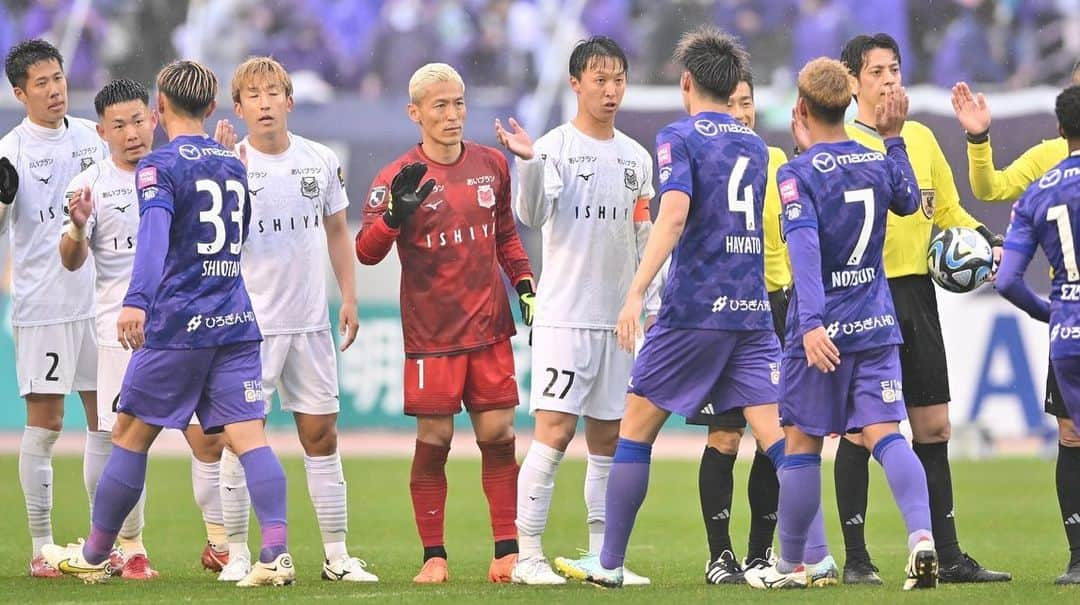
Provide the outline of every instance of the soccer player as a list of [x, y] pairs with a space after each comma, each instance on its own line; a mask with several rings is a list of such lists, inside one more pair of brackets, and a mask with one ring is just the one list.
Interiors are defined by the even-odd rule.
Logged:
[[[1062, 404], [1069, 418], [1058, 418], [1062, 437], [1057, 467], [1058, 496], [1062, 511], [1077, 511], [1076, 489], [1063, 489], [1063, 484], [1076, 483], [1077, 470], [1080, 466], [1075, 428], [1080, 421], [1080, 347], [1076, 344], [1080, 331], [1080, 272], [1074, 242], [1079, 238], [1080, 214], [1080, 85], [1073, 85], [1057, 96], [1055, 107], [1059, 131], [1067, 146], [1068, 156], [1031, 185], [1013, 207], [1012, 220], [1006, 236], [1005, 252], [995, 286], [1004, 297], [1036, 319], [1050, 322], [1050, 357]], [[1039, 246], [1051, 264], [1053, 275], [1049, 302], [1037, 296], [1024, 282], [1024, 272]], [[1072, 556], [1065, 573], [1056, 579], [1056, 584], [1080, 584], [1080, 551], [1077, 547], [1077, 531], [1067, 524], [1065, 528]]]
[[[913, 434], [913, 448], [926, 470], [935, 542], [940, 561], [939, 576], [942, 583], [1010, 581], [1010, 574], [987, 570], [960, 549], [955, 526], [951, 474], [948, 457], [949, 422], [948, 403], [950, 399], [946, 359], [934, 287], [928, 275], [926, 252], [934, 225], [941, 229], [958, 226], [977, 229], [995, 248], [995, 256], [1000, 256], [1001, 238], [976, 221], [961, 206], [951, 169], [932, 132], [919, 122], [905, 121], [902, 134], [911, 151], [909, 155], [921, 196], [920, 212], [902, 217], [894, 213], [888, 216], [884, 253], [884, 266], [903, 340], [900, 357], [906, 405]], [[895, 40], [887, 34], [858, 35], [845, 45], [841, 59], [857, 80], [855, 96], [858, 112], [855, 121], [846, 125], [849, 137], [874, 151], [884, 152], [884, 141], [873, 125], [876, 109], [886, 96], [901, 85], [900, 52]], [[838, 506], [847, 554], [844, 573], [844, 583], [882, 584], [868, 553], [864, 534], [867, 506], [869, 448], [859, 434], [848, 434], [840, 440], [834, 469]]]
[[109, 572], [108, 553], [124, 520], [143, 494], [148, 449], [163, 428], [185, 429], [195, 411], [205, 431], [212, 433], [223, 431], [244, 466], [263, 536], [260, 561], [239, 585], [290, 584], [296, 576], [286, 545], [286, 484], [282, 467], [266, 442], [259, 351], [260, 334], [241, 275], [240, 253], [250, 218], [246, 171], [236, 154], [205, 137], [203, 120], [214, 111], [218, 80], [210, 69], [192, 61], [176, 61], [163, 68], [157, 77], [159, 117], [170, 142], [138, 162], [135, 180], [141, 214], [131, 280], [117, 322], [118, 341], [126, 348], [135, 349], [121, 389], [113, 447], [98, 485], [90, 533], [84, 544], [43, 547], [43, 554], [52, 566], [90, 582], [101, 581]]
[[[531, 325], [534, 290], [529, 260], [519, 239], [511, 208], [508, 162], [498, 150], [462, 140], [465, 115], [464, 84], [459, 74], [448, 64], [432, 63], [419, 68], [410, 78], [408, 116], [421, 130], [421, 142], [381, 170], [372, 183], [363, 215], [363, 226], [355, 241], [358, 261], [369, 266], [382, 261], [396, 242], [402, 269], [401, 304], [406, 359], [404, 366], [404, 413], [417, 418], [417, 438], [411, 472], [410, 488], [417, 527], [424, 549], [424, 564], [413, 582], [434, 583], [449, 581], [444, 531], [447, 485], [445, 465], [454, 431], [454, 415], [466, 406], [482, 456], [482, 482], [489, 506], [496, 550], [487, 575], [490, 582], [508, 582], [519, 551], [515, 523], [518, 466], [515, 458], [513, 418], [518, 399], [510, 337], [516, 332], [499, 269], [505, 273], [517, 291], [525, 322]], [[425, 173], [432, 177], [420, 185]]]
[[[519, 221], [542, 232], [545, 275], [538, 286], [532, 337], [532, 377], [530, 409], [535, 418], [534, 436], [518, 477], [517, 525], [521, 552], [511, 578], [522, 584], [565, 584], [565, 579], [554, 572], [543, 553], [541, 539], [547, 522], [556, 473], [581, 417], [585, 416], [585, 436], [588, 446], [585, 492], [590, 553], [600, 553], [604, 532], [605, 492], [625, 403], [625, 388], [634, 356], [620, 349], [613, 333], [622, 297], [628, 288], [651, 229], [649, 202], [653, 195], [651, 158], [645, 148], [614, 128], [614, 119], [626, 89], [627, 61], [623, 50], [609, 37], [595, 37], [576, 45], [569, 60], [570, 84], [577, 98], [577, 116], [533, 142], [512, 117], [509, 132], [496, 122], [497, 139], [517, 156], [518, 194], [515, 205]], [[624, 569], [625, 584], [648, 584], [649, 580]]]
[[749, 408], [775, 403], [779, 344], [773, 332], [763, 272], [762, 207], [769, 155], [763, 140], [731, 115], [730, 98], [750, 67], [746, 52], [733, 38], [708, 25], [684, 35], [676, 47], [675, 60], [683, 69], [680, 84], [688, 116], [662, 129], [656, 138], [661, 201], [659, 215], [619, 316], [616, 330], [621, 347], [632, 352], [647, 288], [674, 249], [663, 303], [657, 323], [649, 330], [631, 372], [626, 406], [606, 494], [607, 519], [602, 551], [574, 560], [556, 558], [555, 567], [562, 574], [604, 586], [623, 585], [623, 561], [632, 528], [647, 489], [652, 445], [659, 430], [672, 412], [687, 417], [697, 414], [708, 399], [718, 414], [735, 407]]
[[[230, 86], [235, 110], [247, 126], [248, 136], [241, 144], [245, 147], [252, 206], [251, 229], [241, 258], [245, 281], [262, 334], [263, 391], [269, 406], [273, 391], [279, 390], [282, 408], [293, 413], [304, 456], [308, 488], [323, 539], [324, 555], [321, 578], [334, 581], [375, 582], [378, 578], [364, 570], [366, 563], [349, 556], [346, 545], [347, 518], [347, 489], [337, 445], [336, 423], [339, 410], [337, 364], [327, 311], [325, 259], [328, 253], [343, 300], [339, 318], [343, 339], [342, 352], [352, 344], [358, 330], [352, 240], [346, 221], [347, 197], [343, 170], [335, 153], [327, 147], [288, 131], [287, 115], [293, 106], [291, 78], [282, 65], [270, 57], [253, 57], [237, 67]], [[230, 559], [218, 580], [238, 581], [247, 574], [250, 563], [247, 541], [249, 502], [243, 469], [235, 455], [227, 450], [223, 457], [222, 500], [227, 513]]]
[[7, 54], [4, 70], [17, 98], [26, 108], [26, 118], [0, 140], [0, 233], [10, 228], [12, 259], [12, 320], [15, 345], [15, 366], [20, 394], [25, 399], [27, 417], [19, 454], [19, 478], [23, 493], [32, 541], [30, 572], [31, 577], [57, 577], [61, 572], [48, 566], [41, 554], [42, 547], [53, 542], [51, 520], [53, 485], [52, 453], [64, 421], [64, 395], [77, 390], [82, 400], [87, 423], [83, 476], [88, 495], [106, 461], [98, 446], [109, 437], [98, 433], [96, 390], [96, 343], [93, 319], [93, 271], [89, 268], [70, 273], [61, 267], [55, 238], [65, 211], [64, 188], [75, 175], [107, 157], [107, 148], [96, 132], [93, 122], [68, 116], [67, 86], [61, 54], [50, 43], [36, 39], [17, 44]]
[[915, 212], [920, 202], [901, 132], [908, 106], [904, 89], [892, 89], [877, 105], [873, 124], [885, 141], [887, 156], [851, 140], [843, 127], [844, 114], [851, 101], [852, 79], [843, 63], [821, 57], [807, 64], [798, 76], [798, 96], [791, 129], [802, 154], [778, 170], [777, 178], [795, 286], [789, 313], [788, 342], [781, 371], [781, 419], [786, 437], [786, 457], [780, 483], [780, 560], [774, 568], [747, 572], [748, 584], [763, 588], [806, 587], [807, 572], [803, 564], [807, 532], [821, 501], [820, 455], [824, 436], [857, 430], [883, 468], [907, 527], [909, 556], [904, 590], [936, 587], [936, 568], [926, 478], [918, 460], [899, 432], [899, 421], [905, 418], [898, 346], [902, 341], [884, 274], [883, 253], [888, 211], [904, 217]]
[[[972, 190], [979, 199], [989, 202], [1012, 201], [1019, 197], [1030, 184], [1038, 179], [1068, 155], [1068, 145], [1064, 136], [1046, 140], [1032, 147], [1003, 170], [995, 170], [989, 135], [991, 119], [989, 107], [983, 94], [973, 95], [967, 84], [960, 82], [953, 88], [952, 103], [957, 116], [967, 135], [968, 142], [969, 178]], [[1080, 485], [1073, 478], [1080, 474], [1080, 437], [1064, 405], [1053, 369], [1053, 364], [1048, 364], [1044, 405], [1045, 411], [1056, 418], [1059, 431], [1059, 445], [1056, 475], [1056, 487], [1066, 535], [1070, 547], [1071, 557], [1066, 573], [1057, 579], [1059, 584], [1080, 584], [1080, 524], [1069, 521], [1080, 513]], [[1072, 72], [1072, 83], [1080, 86], [1080, 61]]]
[[[149, 94], [141, 84], [127, 79], [109, 81], [97, 94], [94, 101], [99, 121], [97, 131], [108, 145], [111, 156], [76, 176], [67, 187], [65, 197], [68, 201], [59, 248], [61, 263], [70, 271], [79, 271], [92, 254], [95, 272], [95, 319], [98, 347], [98, 421], [100, 432], [89, 434], [98, 438], [93, 446], [106, 460], [112, 447], [111, 432], [116, 422], [115, 406], [131, 355], [117, 341], [116, 322], [131, 275], [139, 223], [138, 202], [134, 186], [137, 162], [150, 153], [158, 115], [149, 108]], [[193, 450], [192, 465], [193, 489], [207, 528], [208, 543], [203, 553], [204, 566], [227, 556], [218, 485], [219, 463], [223, 441], [216, 436], [205, 435], [196, 421], [183, 432]], [[119, 535], [121, 551], [126, 559], [113, 570], [126, 579], [150, 579], [158, 574], [150, 568], [142, 540], [145, 493], [124, 523]], [[92, 479], [95, 489], [100, 473]]]

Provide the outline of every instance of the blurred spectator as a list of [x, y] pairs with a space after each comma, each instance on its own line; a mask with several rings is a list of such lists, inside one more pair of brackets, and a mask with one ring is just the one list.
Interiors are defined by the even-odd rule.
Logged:
[[993, 8], [987, 4], [983, 4], [982, 0], [958, 0], [964, 10], [949, 25], [934, 58], [932, 82], [938, 86], [949, 87], [959, 81], [987, 83], [1001, 82], [1005, 77], [1004, 69], [996, 62], [988, 40], [989, 22], [988, 13]]
[[851, 36], [852, 27], [849, 19], [850, 15], [843, 3], [835, 0], [801, 0], [798, 17], [794, 23], [792, 66], [796, 71], [813, 59], [824, 56], [837, 58], [844, 44]]

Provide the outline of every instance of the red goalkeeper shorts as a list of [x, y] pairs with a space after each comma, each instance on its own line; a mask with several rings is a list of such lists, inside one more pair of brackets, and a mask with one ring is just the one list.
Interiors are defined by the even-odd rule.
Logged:
[[404, 370], [404, 411], [406, 415], [453, 415], [462, 411], [462, 402], [468, 411], [478, 411], [516, 407], [519, 401], [512, 347], [508, 339], [484, 348], [464, 353], [445, 356], [406, 359]]

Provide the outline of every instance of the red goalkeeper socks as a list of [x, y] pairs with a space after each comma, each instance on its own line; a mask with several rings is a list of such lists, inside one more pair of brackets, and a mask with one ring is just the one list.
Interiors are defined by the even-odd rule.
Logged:
[[517, 479], [519, 467], [515, 457], [515, 437], [504, 440], [496, 441], [477, 442], [482, 454], [482, 485], [488, 500], [494, 538], [495, 542], [518, 538], [515, 525], [517, 494]]
[[[445, 505], [447, 496], [447, 481], [445, 471], [445, 465], [450, 448], [426, 443], [417, 440], [411, 471], [410, 490], [418, 532], [424, 548], [444, 546]], [[513, 509], [511, 509], [511, 526], [513, 526]]]

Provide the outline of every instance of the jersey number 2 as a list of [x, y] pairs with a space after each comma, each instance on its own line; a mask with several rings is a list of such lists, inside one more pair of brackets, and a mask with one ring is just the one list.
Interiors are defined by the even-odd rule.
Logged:
[[[219, 184], [215, 181], [208, 179], [201, 179], [196, 182], [196, 191], [208, 193], [211, 199], [211, 209], [199, 213], [199, 222], [212, 224], [214, 231], [214, 239], [209, 242], [197, 242], [197, 248], [198, 254], [209, 255], [215, 255], [223, 249], [226, 242], [226, 226], [222, 216], [223, 204], [223, 193]], [[243, 237], [243, 216], [245, 189], [240, 181], [230, 179], [225, 181], [225, 191], [237, 195], [237, 209], [231, 213], [231, 217], [238, 227], [237, 241], [230, 243], [230, 253], [235, 255], [240, 253]]]

